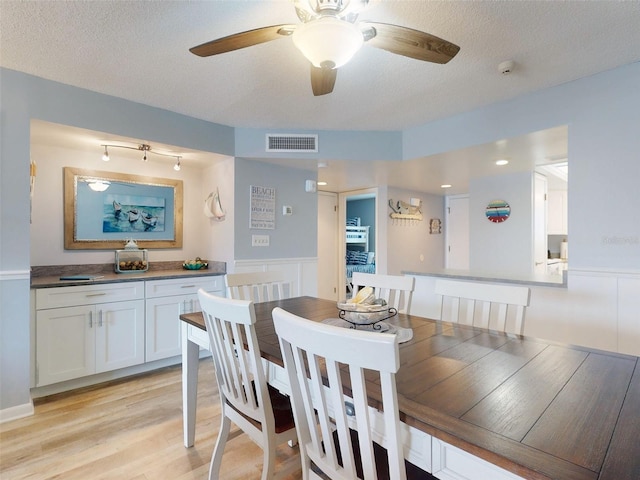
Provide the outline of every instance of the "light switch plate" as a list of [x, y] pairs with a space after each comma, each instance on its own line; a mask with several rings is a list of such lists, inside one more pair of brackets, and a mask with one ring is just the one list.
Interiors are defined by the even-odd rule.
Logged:
[[269, 246], [269, 243], [270, 239], [269, 235], [252, 235], [252, 246], [255, 247], [264, 247]]

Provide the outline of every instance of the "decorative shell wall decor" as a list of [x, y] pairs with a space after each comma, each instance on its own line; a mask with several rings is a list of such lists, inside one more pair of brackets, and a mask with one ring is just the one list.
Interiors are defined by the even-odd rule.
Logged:
[[220, 198], [218, 187], [215, 192], [211, 192], [205, 200], [204, 205], [204, 213], [206, 217], [214, 219], [218, 221], [224, 221], [225, 219], [226, 213], [222, 207], [220, 200]]
[[391, 199], [389, 199], [389, 206], [391, 209], [390, 217], [396, 219], [423, 220], [422, 212], [421, 211], [422, 202], [423, 201], [419, 200], [416, 205], [407, 203], [402, 201], [395, 202]]
[[511, 208], [507, 202], [503, 200], [494, 200], [489, 203], [486, 208], [485, 213], [488, 220], [494, 223], [501, 223], [505, 221], [509, 218], [511, 212]]

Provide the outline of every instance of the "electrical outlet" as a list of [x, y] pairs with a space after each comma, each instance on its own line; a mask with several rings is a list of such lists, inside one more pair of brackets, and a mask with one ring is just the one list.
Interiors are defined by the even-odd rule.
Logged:
[[270, 239], [269, 235], [252, 235], [252, 246], [255, 247], [264, 247], [269, 246], [269, 243]]

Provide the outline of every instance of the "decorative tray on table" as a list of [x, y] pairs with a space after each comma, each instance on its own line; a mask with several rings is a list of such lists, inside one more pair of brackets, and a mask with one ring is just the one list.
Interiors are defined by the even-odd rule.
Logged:
[[354, 298], [343, 302], [338, 302], [337, 306], [339, 310], [339, 317], [349, 323], [354, 329], [360, 326], [368, 326], [374, 330], [381, 330], [383, 325], [378, 323], [397, 315], [397, 311], [394, 307], [389, 307], [384, 299], [375, 299], [372, 287], [365, 287], [359, 291]]

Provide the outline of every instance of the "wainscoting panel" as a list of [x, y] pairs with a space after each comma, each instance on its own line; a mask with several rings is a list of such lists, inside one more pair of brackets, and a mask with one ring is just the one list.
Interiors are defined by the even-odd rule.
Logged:
[[238, 260], [234, 261], [234, 270], [228, 273], [239, 273], [261, 271], [279, 271], [284, 273], [286, 279], [292, 283], [292, 289], [291, 296], [317, 296], [318, 271], [317, 266], [317, 258], [285, 258], [279, 259]]

